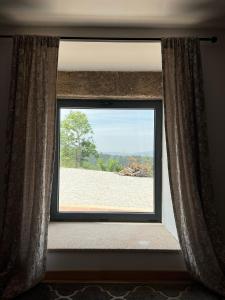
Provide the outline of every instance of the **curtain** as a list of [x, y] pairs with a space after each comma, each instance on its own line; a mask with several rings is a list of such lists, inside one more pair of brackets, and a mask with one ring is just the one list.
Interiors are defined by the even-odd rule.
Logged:
[[222, 240], [222, 234], [215, 211], [215, 202], [210, 171], [207, 138], [206, 117], [203, 91], [201, 62], [199, 40], [194, 38], [164, 38], [162, 44], [163, 82], [165, 113], [165, 121], [170, 184], [176, 223], [180, 242], [183, 253], [188, 269], [195, 278], [203, 283], [207, 286], [220, 294], [225, 295], [225, 278], [224, 274], [225, 266], [225, 253], [224, 244]]
[[55, 37], [25, 36], [15, 36], [13, 42], [13, 53], [11, 86], [8, 117], [7, 142], [6, 149], [7, 155], [3, 222], [0, 231], [0, 274], [3, 291], [3, 299], [9, 299], [33, 286], [43, 278], [45, 267], [45, 261], [47, 245], [47, 232], [49, 217], [51, 188], [53, 167], [55, 120], [56, 88], [57, 67], [59, 39]]

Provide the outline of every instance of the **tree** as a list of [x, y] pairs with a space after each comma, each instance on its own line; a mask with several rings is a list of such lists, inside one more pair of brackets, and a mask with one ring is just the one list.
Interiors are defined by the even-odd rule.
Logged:
[[85, 160], [91, 155], [97, 156], [96, 146], [93, 141], [93, 131], [87, 117], [84, 113], [80, 112], [73, 112], [71, 111], [66, 117], [65, 119], [61, 121], [60, 132], [61, 137], [60, 141], [61, 153], [61, 162], [63, 166], [70, 167], [80, 167]]

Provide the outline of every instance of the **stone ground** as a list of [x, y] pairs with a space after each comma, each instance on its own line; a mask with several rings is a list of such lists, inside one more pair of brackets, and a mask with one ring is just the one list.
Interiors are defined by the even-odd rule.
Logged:
[[108, 211], [149, 212], [154, 212], [153, 194], [154, 192], [153, 178], [139, 177], [121, 176], [116, 173], [110, 172], [69, 168], [60, 168], [59, 207], [59, 211], [84, 211], [88, 210], [95, 211]]

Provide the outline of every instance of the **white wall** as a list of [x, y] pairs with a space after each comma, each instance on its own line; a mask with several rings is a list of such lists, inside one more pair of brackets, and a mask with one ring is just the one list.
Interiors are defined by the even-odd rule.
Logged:
[[80, 42], [66, 41], [61, 41], [60, 44], [59, 51], [58, 70], [61, 71], [130, 71], [151, 71], [160, 72], [162, 69], [161, 46], [160, 42], [149, 43], [125, 42], [86, 42], [84, 47], [84, 41]]
[[183, 259], [179, 252], [174, 251], [170, 252], [161, 252], [155, 251], [147, 253], [148, 252], [114, 251], [88, 251], [53, 251], [48, 253], [47, 264], [47, 270], [51, 271], [64, 270], [94, 271], [100, 271], [104, 270], [111, 271], [115, 270], [118, 271], [135, 271], [152, 271], [150, 270], [157, 271], [161, 270], [166, 271], [184, 271], [185, 267]]
[[165, 128], [163, 128], [163, 132], [162, 151], [162, 222], [170, 233], [178, 240], [177, 228], [176, 227], [173, 208], [171, 195], [168, 170], [168, 165], [167, 152], [166, 145]]

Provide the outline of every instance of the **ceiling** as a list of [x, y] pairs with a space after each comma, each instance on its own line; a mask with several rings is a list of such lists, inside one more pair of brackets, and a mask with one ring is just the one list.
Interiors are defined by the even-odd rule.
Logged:
[[38, 26], [102, 26], [153, 27], [157, 28], [164, 27], [178, 27], [213, 28], [211, 27], [225, 28], [225, 0], [19, 0], [0, 0], [0, 21], [1, 25]]
[[59, 53], [58, 68], [61, 71], [162, 71], [161, 50], [161, 43], [133, 43], [115, 42], [117, 43], [109, 42], [82, 42], [60, 41]]

